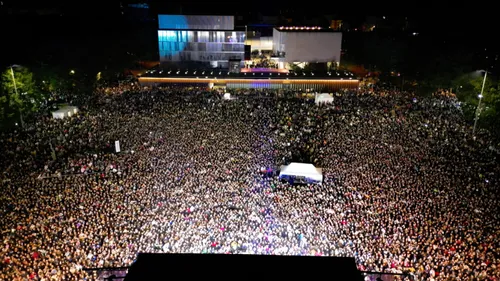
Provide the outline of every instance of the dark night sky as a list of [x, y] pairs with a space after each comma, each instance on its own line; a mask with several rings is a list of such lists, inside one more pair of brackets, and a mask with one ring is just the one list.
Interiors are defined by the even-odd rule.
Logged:
[[[89, 20], [90, 16], [104, 16], [116, 13], [120, 3], [126, 4], [131, 3], [149, 3], [152, 13], [178, 13], [182, 12], [186, 14], [241, 14], [250, 13], [277, 14], [281, 11], [294, 10], [301, 14], [318, 14], [323, 13], [337, 15], [341, 18], [354, 22], [362, 22], [365, 18], [367, 13], [361, 7], [349, 3], [344, 4], [340, 1], [333, 3], [322, 1], [275, 1], [263, 1], [259, 0], [249, 1], [196, 1], [186, 0], [182, 1], [122, 0], [110, 0], [95, 2], [50, 0], [40, 1], [16, 0], [2, 0], [4, 7], [12, 7], [29, 9], [59, 7], [65, 12], [76, 16], [81, 15], [82, 20]], [[431, 9], [424, 9], [429, 3], [422, 2], [420, 9], [411, 9], [400, 6], [401, 15], [408, 14], [413, 21], [418, 22], [418, 26], [426, 31], [438, 33], [450, 32], [467, 34], [471, 32], [488, 34], [499, 26], [494, 17], [485, 12], [479, 13], [474, 12], [474, 5], [460, 11], [459, 6], [445, 7], [450, 9], [440, 13], [434, 5]], [[383, 2], [377, 2], [379, 10], [394, 11], [385, 16], [395, 13], [396, 9], [387, 9]], [[378, 10], [365, 7], [372, 12]]]
[[[187, 1], [127, 1], [111, 0], [95, 2], [6, 0], [0, 0], [4, 5], [0, 7], [4, 12], [10, 9], [30, 11], [43, 8], [49, 9], [58, 8], [64, 16], [60, 17], [55, 16], [48, 20], [49, 24], [42, 24], [40, 18], [35, 16], [13, 17], [5, 17], [0, 12], [0, 24], [10, 27], [4, 30], [4, 36], [8, 37], [15, 42], [23, 42], [17, 45], [12, 44], [13, 51], [25, 52], [43, 45], [49, 37], [55, 38], [61, 42], [68, 41], [82, 41], [91, 42], [97, 38], [111, 38], [113, 34], [119, 37], [129, 36], [126, 24], [117, 20], [120, 16], [120, 2], [125, 5], [129, 3], [150, 3], [150, 13], [155, 18], [157, 13], [174, 14], [182, 12], [186, 14], [214, 14], [241, 15], [262, 13], [266, 15], [278, 15], [280, 11], [293, 10], [299, 15], [309, 15], [313, 17], [322, 13], [332, 15], [354, 25], [360, 25], [366, 18], [366, 13], [351, 4], [347, 6], [337, 6], [342, 2], [298, 1], [291, 2], [279, 1]], [[447, 11], [443, 13], [430, 13], [427, 8], [418, 10], [411, 10], [408, 17], [419, 33], [427, 37], [431, 49], [433, 43], [450, 39], [456, 44], [457, 48], [461, 45], [468, 46], [473, 46], [477, 49], [485, 48], [494, 49], [500, 47], [496, 35], [496, 30], [499, 25], [493, 17], [484, 13]], [[138, 23], [135, 29], [140, 29], [142, 33], [152, 33], [144, 38], [151, 38], [151, 42], [155, 44], [154, 39], [156, 23], [152, 22], [146, 27], [141, 27]], [[384, 14], [389, 18], [404, 18], [404, 15], [394, 16]], [[350, 11], [350, 14], [336, 11]], [[395, 9], [381, 9], [382, 5], [379, 9], [390, 11]]]

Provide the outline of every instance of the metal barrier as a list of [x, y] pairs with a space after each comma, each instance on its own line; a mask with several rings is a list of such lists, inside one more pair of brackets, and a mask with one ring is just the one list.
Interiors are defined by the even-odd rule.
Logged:
[[116, 267], [112, 268], [84, 268], [83, 270], [90, 273], [91, 272], [96, 272], [97, 274], [97, 281], [123, 281], [125, 278], [127, 274], [129, 267]]
[[361, 271], [361, 273], [365, 281], [416, 281], [413, 275], [412, 275], [405, 273], [389, 273], [377, 272]]

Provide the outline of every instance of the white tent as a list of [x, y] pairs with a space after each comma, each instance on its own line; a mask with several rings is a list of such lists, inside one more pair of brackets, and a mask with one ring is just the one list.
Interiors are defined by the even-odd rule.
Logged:
[[286, 166], [282, 166], [279, 176], [280, 179], [295, 180], [300, 181], [320, 183], [324, 180], [323, 179], [322, 171], [320, 168], [316, 168], [313, 164], [299, 163], [293, 162]]
[[59, 109], [53, 112], [52, 113], [53, 118], [58, 119], [62, 119], [66, 117], [70, 117], [75, 114], [79, 111], [77, 107], [73, 106], [64, 106]]
[[223, 95], [223, 99], [226, 100], [231, 100], [231, 94], [230, 93], [226, 93]]
[[333, 102], [333, 98], [330, 94], [326, 93], [322, 93], [320, 94], [316, 94], [315, 98], [315, 102], [316, 104], [325, 103], [331, 103]]

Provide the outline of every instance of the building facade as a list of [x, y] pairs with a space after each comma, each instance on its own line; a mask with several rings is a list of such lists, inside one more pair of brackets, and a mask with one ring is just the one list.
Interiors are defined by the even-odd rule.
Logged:
[[160, 62], [195, 62], [204, 63], [213, 67], [229, 68], [229, 61], [244, 61], [245, 45], [245, 31], [234, 31], [234, 16], [193, 16], [171, 15], [159, 15], [159, 24], [158, 37]]
[[275, 28], [273, 34], [273, 52], [283, 59], [287, 63], [325, 63], [334, 62], [339, 64], [340, 62], [342, 39], [342, 33], [323, 29], [319, 27], [283, 27], [279, 28]]

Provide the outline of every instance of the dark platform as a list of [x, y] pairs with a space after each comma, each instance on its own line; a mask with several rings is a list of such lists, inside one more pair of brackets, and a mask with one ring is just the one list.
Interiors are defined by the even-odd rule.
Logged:
[[354, 281], [363, 280], [361, 274], [357, 269], [353, 258], [294, 256], [229, 255], [217, 254], [139, 254], [137, 261], [131, 266], [124, 281], [187, 280], [262, 280], [343, 280]]

